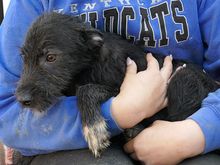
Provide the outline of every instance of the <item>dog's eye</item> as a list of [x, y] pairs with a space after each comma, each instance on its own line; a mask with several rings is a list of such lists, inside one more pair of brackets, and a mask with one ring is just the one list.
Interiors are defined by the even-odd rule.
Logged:
[[52, 54], [49, 55], [48, 54], [46, 59], [48, 62], [52, 62], [56, 60], [56, 55]]

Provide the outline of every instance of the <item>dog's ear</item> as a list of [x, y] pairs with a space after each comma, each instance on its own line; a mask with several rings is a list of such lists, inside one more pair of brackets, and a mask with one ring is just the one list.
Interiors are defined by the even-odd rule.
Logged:
[[85, 42], [85, 44], [88, 48], [88, 50], [93, 51], [95, 51], [99, 49], [103, 46], [104, 42], [103, 34], [97, 30], [93, 30], [91, 31], [85, 31], [81, 32], [81, 35]]
[[76, 31], [81, 35], [82, 39], [84, 42], [85, 46], [87, 46], [88, 50], [91, 51], [95, 51], [102, 47], [104, 43], [104, 40], [103, 33], [97, 29], [92, 27], [91, 25], [87, 24], [82, 20], [76, 17], [71, 17], [71, 20], [75, 23], [71, 24], [72, 28]]

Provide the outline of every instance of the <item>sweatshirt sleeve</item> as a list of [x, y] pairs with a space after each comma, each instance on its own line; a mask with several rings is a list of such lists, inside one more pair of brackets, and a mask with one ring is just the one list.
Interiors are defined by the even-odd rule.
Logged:
[[[10, 4], [3, 22], [0, 28], [0, 105], [0, 140], [7, 146], [13, 149], [19, 150], [23, 154], [27, 156], [48, 153], [60, 150], [65, 150], [83, 148], [89, 147], [88, 146], [84, 139], [80, 114], [76, 104], [76, 97], [66, 97], [60, 98], [61, 102], [53, 106], [45, 112], [39, 112], [22, 109], [16, 99], [14, 94], [22, 71], [22, 58], [18, 55], [20, 54], [19, 49], [23, 42], [25, 34], [32, 21], [41, 14], [47, 11], [48, 1], [42, 0], [42, 2], [39, 0], [12, 0]], [[115, 122], [111, 115], [111, 99], [101, 105], [101, 113], [105, 118], [108, 126], [108, 130], [112, 136], [118, 134], [122, 131]]]
[[[203, 68], [212, 76], [218, 81], [220, 81], [220, 36], [219, 30], [220, 20], [220, 11], [218, 6], [220, 5], [220, 1], [210, 0], [198, 0], [199, 4], [198, 13], [200, 27], [203, 43], [204, 41], [204, 59]], [[205, 150], [203, 154], [212, 151], [216, 149], [220, 149], [220, 88], [217, 91], [209, 94], [207, 98], [203, 100], [202, 107], [196, 113], [189, 117], [189, 119], [192, 119], [198, 123], [202, 130], [205, 136], [205, 140], [206, 142], [205, 146]]]
[[205, 138], [205, 143], [206, 141], [205, 147], [205, 151], [202, 153], [204, 154], [211, 151], [218, 149], [220, 149], [220, 90], [219, 88], [216, 92], [212, 93], [209, 94], [207, 98], [203, 101], [201, 109], [188, 118], [191, 119], [192, 119], [198, 123], [202, 130], [204, 134]]
[[220, 1], [212, 0], [199, 0], [198, 15], [201, 34], [201, 35], [204, 47], [204, 58], [203, 67], [207, 73], [208, 73], [218, 81], [220, 82], [220, 35], [219, 31], [220, 21], [220, 12], [219, 8], [220, 4]]

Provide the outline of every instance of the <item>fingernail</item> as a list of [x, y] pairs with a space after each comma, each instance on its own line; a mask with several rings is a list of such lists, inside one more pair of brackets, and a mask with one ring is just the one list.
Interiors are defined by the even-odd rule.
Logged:
[[173, 59], [172, 54], [169, 55], [172, 62]]
[[183, 64], [183, 68], [187, 67], [186, 66], [186, 64]]
[[132, 64], [132, 60], [128, 57], [127, 58], [127, 63], [126, 61], [127, 65], [127, 66], [131, 64]]

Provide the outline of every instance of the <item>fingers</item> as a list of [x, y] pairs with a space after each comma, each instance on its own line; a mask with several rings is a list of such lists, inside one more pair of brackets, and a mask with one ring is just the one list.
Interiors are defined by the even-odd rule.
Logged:
[[138, 160], [137, 156], [135, 152], [131, 154], [130, 153], [130, 157], [134, 160], [139, 161], [139, 158]]
[[132, 141], [127, 142], [124, 146], [124, 151], [129, 154], [130, 154], [130, 157], [134, 160], [138, 161], [138, 159], [133, 146], [134, 146], [133, 142], [134, 144], [134, 139], [130, 140]]
[[130, 157], [134, 160], [138, 161], [138, 159], [134, 149], [134, 139], [130, 140], [132, 141], [127, 142], [124, 146], [124, 151], [129, 154], [130, 154]]
[[128, 57], [127, 60], [127, 64], [126, 75], [129, 74], [136, 74], [137, 72], [137, 66], [135, 62]]
[[157, 60], [155, 59], [151, 53], [149, 53], [146, 55], [147, 63], [148, 61], [148, 65], [147, 69], [150, 69], [155, 70], [153, 69], [158, 70], [159, 70], [159, 64]]
[[169, 83], [173, 76], [180, 70], [185, 67], [186, 67], [186, 64], [183, 64], [183, 66], [179, 66], [175, 71], [171, 77], [169, 79], [167, 83]]
[[161, 74], [165, 80], [168, 80], [170, 77], [172, 73], [173, 68], [172, 61], [172, 55], [165, 57], [163, 67], [161, 69]]
[[[166, 57], [165, 56], [163, 67], [161, 70], [161, 73], [163, 77], [167, 80], [168, 80], [172, 72], [172, 67], [173, 69], [172, 62], [172, 57], [171, 55]], [[157, 60], [155, 59], [151, 53], [149, 53], [146, 55], [147, 63], [148, 61], [148, 65], [147, 69], [158, 70], [159, 70], [159, 64]], [[136, 74], [137, 72], [137, 66], [133, 60], [131, 60], [128, 56], [127, 61], [127, 69], [126, 74]]]
[[136, 152], [135, 151], [133, 145], [134, 147], [134, 139], [131, 140], [124, 145], [124, 151], [129, 154]]

